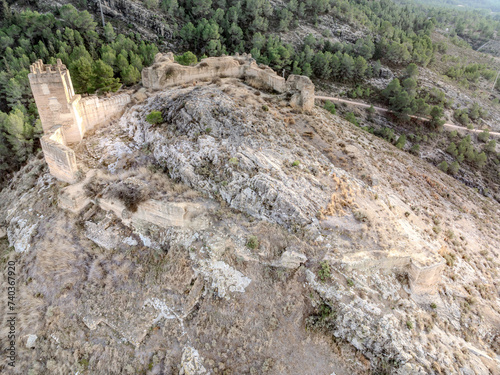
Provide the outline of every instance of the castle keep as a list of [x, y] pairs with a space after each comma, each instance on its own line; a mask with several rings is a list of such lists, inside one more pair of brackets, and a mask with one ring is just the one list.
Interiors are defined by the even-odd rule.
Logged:
[[75, 95], [69, 71], [59, 58], [55, 65], [45, 64], [39, 60], [30, 66], [29, 80], [41, 121], [44, 135], [41, 139], [42, 149], [51, 174], [62, 181], [72, 183], [76, 181], [77, 164], [74, 151], [68, 145], [82, 140], [85, 132], [105, 123], [114, 117], [121, 114], [126, 104], [130, 103], [130, 95], [126, 94], [117, 95], [111, 98], [102, 99], [95, 96], [83, 98], [79, 94]]
[[[58, 58], [56, 64], [43, 64], [41, 59], [31, 65], [29, 79], [43, 128], [44, 134], [41, 140], [42, 149], [51, 174], [60, 180], [70, 183], [76, 182], [76, 173], [78, 169], [74, 151], [67, 145], [79, 142], [83, 139], [85, 132], [104, 124], [121, 115], [131, 99], [130, 94], [121, 94], [106, 98], [100, 98], [96, 96], [82, 97], [74, 92], [69, 70]], [[142, 84], [146, 89], [160, 90], [198, 80], [229, 77], [241, 79], [254, 88], [270, 90], [282, 94], [288, 94], [291, 106], [300, 110], [310, 111], [314, 106], [314, 85], [308, 77], [291, 75], [286, 79], [278, 75], [269, 67], [257, 64], [251, 56], [246, 54], [233, 56], [213, 57], [204, 59], [195, 66], [183, 66], [175, 62], [173, 52], [165, 54], [157, 53], [153, 66], [142, 69]]]

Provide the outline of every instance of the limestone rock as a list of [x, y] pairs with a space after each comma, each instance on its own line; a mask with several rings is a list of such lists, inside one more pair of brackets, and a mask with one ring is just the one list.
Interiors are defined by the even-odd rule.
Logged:
[[181, 369], [179, 373], [181, 375], [200, 375], [207, 374], [207, 371], [203, 365], [203, 360], [196, 349], [189, 345], [184, 347], [182, 355]]
[[26, 342], [25, 344], [26, 348], [30, 349], [35, 348], [35, 342], [37, 339], [38, 338], [36, 334], [30, 334], [26, 336], [25, 337]]
[[282, 255], [280, 261], [280, 265], [283, 267], [291, 269], [295, 269], [299, 267], [299, 266], [307, 261], [307, 257], [305, 255], [293, 250], [286, 250]]
[[135, 101], [136, 103], [140, 103], [147, 99], [146, 89], [144, 88], [142, 88], [140, 89], [132, 95], [132, 97]]

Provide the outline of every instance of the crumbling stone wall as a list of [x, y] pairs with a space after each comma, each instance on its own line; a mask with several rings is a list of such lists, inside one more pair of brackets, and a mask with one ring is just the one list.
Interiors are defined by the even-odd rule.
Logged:
[[55, 177], [63, 181], [70, 183], [76, 182], [76, 174], [78, 170], [76, 160], [75, 153], [71, 148], [67, 147], [61, 125], [57, 125], [46, 131], [44, 136], [41, 139], [41, 144], [45, 159], [49, 167], [50, 173]]
[[309, 78], [304, 76], [290, 75], [287, 80], [279, 76], [269, 67], [257, 64], [251, 56], [246, 54], [233, 56], [213, 57], [204, 59], [195, 66], [182, 66], [174, 61], [174, 56], [171, 52], [166, 54], [157, 54], [153, 65], [142, 70], [142, 83], [144, 87], [157, 90], [203, 79], [220, 78], [230, 77], [243, 79], [250, 85], [257, 88], [271, 90], [281, 93], [290, 93], [292, 97], [290, 104], [299, 109], [310, 111], [314, 106], [314, 85]]
[[393, 249], [386, 251], [361, 251], [344, 255], [339, 258], [331, 258], [331, 264], [339, 263], [343, 269], [357, 270], [362, 271], [367, 270], [371, 270], [375, 271], [406, 274], [408, 278], [409, 285], [413, 293], [421, 295], [429, 293], [430, 294], [434, 293], [440, 280], [445, 263], [442, 257], [437, 254], [437, 248], [425, 248], [410, 254], [405, 251], [400, 251]]

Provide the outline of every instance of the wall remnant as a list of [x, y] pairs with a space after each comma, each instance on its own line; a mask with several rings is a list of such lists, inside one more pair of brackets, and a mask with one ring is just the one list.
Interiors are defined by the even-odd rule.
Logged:
[[75, 153], [72, 149], [67, 146], [63, 131], [61, 125], [57, 125], [49, 129], [41, 139], [41, 144], [43, 152], [51, 174], [55, 177], [63, 181], [70, 183], [76, 182], [76, 174], [78, 170]]
[[147, 88], [158, 90], [198, 80], [216, 78], [224, 78], [229, 77], [243, 79], [251, 86], [261, 89], [271, 90], [281, 93], [290, 93], [292, 96], [290, 104], [297, 109], [309, 111], [314, 107], [314, 85], [308, 77], [304, 76], [290, 75], [287, 80], [277, 74], [269, 67], [257, 64], [250, 54], [206, 58], [202, 60], [195, 66], [184, 66], [175, 62], [173, 53], [164, 54], [158, 53], [152, 66], [142, 70], [142, 85]]

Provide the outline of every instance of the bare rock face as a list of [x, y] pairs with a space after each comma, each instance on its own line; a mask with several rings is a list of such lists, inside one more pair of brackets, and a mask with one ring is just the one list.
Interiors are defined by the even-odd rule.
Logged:
[[101, 6], [104, 14], [109, 17], [120, 19], [128, 23], [132, 23], [141, 30], [141, 34], [146, 35], [151, 38], [155, 38], [160, 36], [168, 39], [172, 35], [171, 30], [166, 21], [160, 13], [146, 8], [142, 2], [137, 2], [130, 0], [92, 0], [88, 3], [94, 8], [96, 12], [100, 12]]
[[307, 257], [305, 255], [293, 250], [286, 250], [282, 255], [280, 261], [280, 265], [283, 267], [291, 269], [295, 269], [299, 267], [299, 266], [307, 261]]
[[[273, 120], [269, 115], [264, 123], [258, 117], [240, 112], [229, 95], [219, 90], [200, 88], [192, 91], [174, 90], [156, 95], [148, 100], [143, 111], [160, 110], [168, 126], [168, 136], [159, 133], [157, 128], [150, 125], [133, 110], [122, 119], [121, 123], [138, 144], [150, 144], [155, 158], [168, 170], [172, 178], [179, 178], [185, 183], [212, 196], [216, 193], [232, 207], [248, 213], [256, 218], [270, 220], [287, 226], [310, 223], [327, 197], [321, 186], [320, 180], [300, 167], [291, 167], [297, 156], [292, 149], [283, 149], [285, 143], [293, 144], [293, 140], [287, 135], [273, 135]], [[307, 152], [301, 157], [309, 169], [321, 170], [321, 163], [327, 161], [320, 155], [312, 155]], [[298, 173], [288, 174], [283, 170], [283, 165], [293, 169]]]
[[302, 109], [306, 111], [310, 111], [314, 108], [315, 90], [314, 84], [312, 82], [309, 77], [296, 75], [290, 75], [287, 80], [287, 87], [290, 92], [295, 92], [292, 97], [290, 102], [291, 106]]
[[140, 103], [147, 99], [146, 89], [144, 88], [142, 88], [132, 95], [132, 97], [136, 103]]
[[38, 338], [37, 335], [31, 334], [30, 334], [25, 337], [25, 346], [30, 349], [35, 348], [35, 343]]

